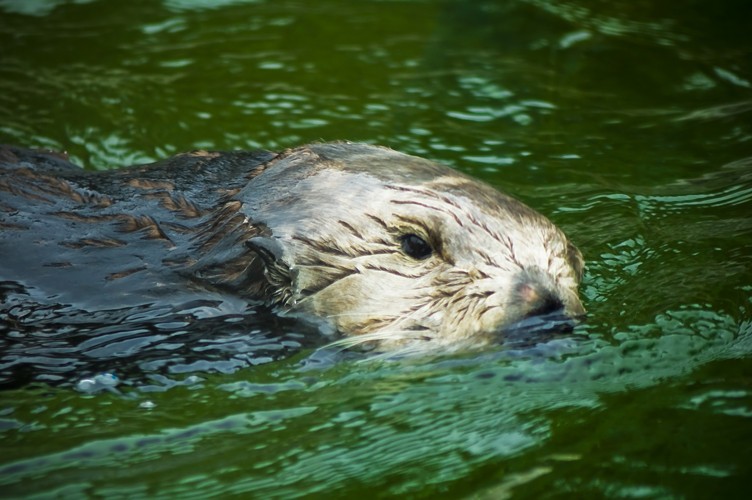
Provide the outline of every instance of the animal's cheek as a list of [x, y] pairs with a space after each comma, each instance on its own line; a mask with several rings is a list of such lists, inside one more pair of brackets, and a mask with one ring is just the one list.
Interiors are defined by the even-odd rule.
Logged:
[[362, 330], [362, 325], [371, 324], [375, 320], [396, 320], [424, 306], [426, 302], [426, 288], [421, 286], [418, 279], [377, 269], [363, 269], [332, 282], [327, 286], [312, 294], [303, 301], [311, 312], [329, 318], [341, 332], [358, 332]]
[[496, 332], [510, 321], [510, 306], [505, 307], [492, 307], [480, 312], [478, 316], [477, 327], [477, 332], [491, 333]]
[[402, 309], [419, 300], [426, 290], [424, 280], [419, 277], [405, 275], [385, 269], [376, 267], [372, 268], [360, 268], [355, 272], [345, 278], [333, 283], [321, 291], [321, 295], [340, 301], [346, 300], [348, 305], [365, 310], [372, 310], [376, 312], [386, 312], [396, 309]]
[[510, 281], [503, 277], [492, 278], [485, 275], [480, 279], [471, 279], [465, 282], [460, 286], [445, 286], [446, 290], [451, 290], [455, 293], [442, 300], [446, 306], [444, 330], [451, 331], [453, 336], [458, 340], [473, 338], [481, 334], [491, 334], [496, 332], [518, 313], [517, 308], [510, 296]]

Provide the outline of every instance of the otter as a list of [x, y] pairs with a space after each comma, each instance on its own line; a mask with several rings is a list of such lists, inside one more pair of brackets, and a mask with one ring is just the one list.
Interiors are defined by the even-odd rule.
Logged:
[[157, 308], [202, 303], [205, 316], [240, 313], [262, 303], [280, 314], [315, 321], [321, 330], [340, 334], [343, 347], [362, 345], [382, 351], [452, 350], [488, 345], [525, 318], [555, 313], [578, 319], [585, 311], [577, 293], [584, 266], [581, 253], [550, 220], [512, 197], [448, 167], [384, 147], [348, 142], [311, 144], [277, 153], [269, 151], [235, 152], [194, 151], [155, 163], [109, 171], [85, 171], [57, 153], [6, 146], [0, 149], [0, 289], [0, 321], [24, 321], [12, 313], [15, 298], [22, 295], [40, 307], [96, 311], [140, 307]]

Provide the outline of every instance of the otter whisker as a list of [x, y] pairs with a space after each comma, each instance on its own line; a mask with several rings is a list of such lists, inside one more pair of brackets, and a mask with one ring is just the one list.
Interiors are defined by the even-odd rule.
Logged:
[[577, 292], [584, 265], [581, 254], [558, 228], [532, 209], [485, 184], [439, 164], [375, 146], [349, 143], [311, 144], [283, 152], [199, 152], [116, 172], [92, 174], [35, 151], [0, 147], [0, 205], [9, 221], [0, 221], [0, 244], [14, 249], [0, 258], [0, 282], [20, 283], [39, 291], [44, 309], [62, 304], [89, 314], [129, 307], [147, 308], [200, 301], [221, 301], [248, 315], [263, 304], [278, 314], [312, 318], [322, 331], [339, 333], [343, 337], [325, 347], [334, 349], [369, 348], [376, 359], [489, 344], [501, 328], [537, 314], [554, 303], [573, 315], [585, 314]]
[[329, 349], [333, 347], [341, 347], [337, 352], [371, 342], [386, 341], [390, 340], [392, 332], [380, 331], [371, 333], [358, 335], [351, 337], [342, 338], [332, 342], [323, 347], [322, 349]]
[[[393, 352], [395, 349], [390, 342], [397, 338], [400, 344], [407, 344], [402, 348], [395, 348], [400, 350], [414, 344], [425, 342], [429, 340], [422, 336], [415, 337], [410, 335], [412, 331], [403, 331], [397, 330], [381, 335], [377, 335], [367, 338], [359, 338], [363, 336], [358, 336], [347, 339], [350, 342], [341, 342], [337, 341], [326, 346], [321, 349], [326, 349], [337, 348], [335, 352], [341, 352], [345, 350], [355, 348], [371, 342], [378, 343], [386, 343], [384, 344], [378, 344], [389, 346], [386, 352], [383, 353], [386, 357]], [[373, 354], [375, 360], [382, 355], [382, 353], [375, 353]]]

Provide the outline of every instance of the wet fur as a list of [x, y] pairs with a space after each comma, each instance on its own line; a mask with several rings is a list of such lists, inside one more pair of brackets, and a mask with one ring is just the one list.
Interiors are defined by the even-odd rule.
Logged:
[[[343, 348], [361, 344], [387, 349], [423, 350], [426, 346], [479, 346], [495, 340], [504, 327], [533, 313], [540, 294], [554, 297], [565, 313], [576, 317], [584, 312], [576, 293], [583, 269], [582, 255], [550, 221], [518, 201], [486, 185], [435, 163], [375, 146], [345, 143], [308, 145], [283, 152], [197, 152], [180, 155], [155, 164], [107, 172], [84, 172], [56, 154], [7, 147], [0, 150], [0, 250], [4, 258], [0, 270], [0, 280], [20, 283], [41, 303], [46, 297], [87, 310], [116, 308], [147, 303], [158, 305], [204, 298], [266, 304], [281, 312], [320, 320], [321, 326], [348, 336], [339, 342]], [[414, 233], [432, 245], [433, 255], [419, 262], [403, 253], [398, 238]]]

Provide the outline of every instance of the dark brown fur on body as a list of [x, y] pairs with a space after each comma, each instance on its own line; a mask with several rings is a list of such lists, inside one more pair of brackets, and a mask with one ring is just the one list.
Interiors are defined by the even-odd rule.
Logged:
[[85, 309], [109, 309], [145, 304], [170, 304], [193, 297], [218, 299], [241, 309], [248, 303], [266, 303], [283, 312], [320, 320], [322, 325], [348, 336], [345, 346], [368, 342], [387, 350], [482, 345], [494, 340], [504, 328], [528, 316], [559, 310], [572, 317], [585, 312], [576, 294], [583, 267], [581, 254], [551, 222], [522, 203], [482, 183], [437, 164], [380, 147], [347, 143], [328, 143], [305, 146], [278, 154], [270, 152], [197, 152], [179, 155], [154, 164], [107, 172], [85, 172], [54, 154], [14, 148], [0, 149], [0, 280], [22, 284], [40, 303], [51, 300]]

